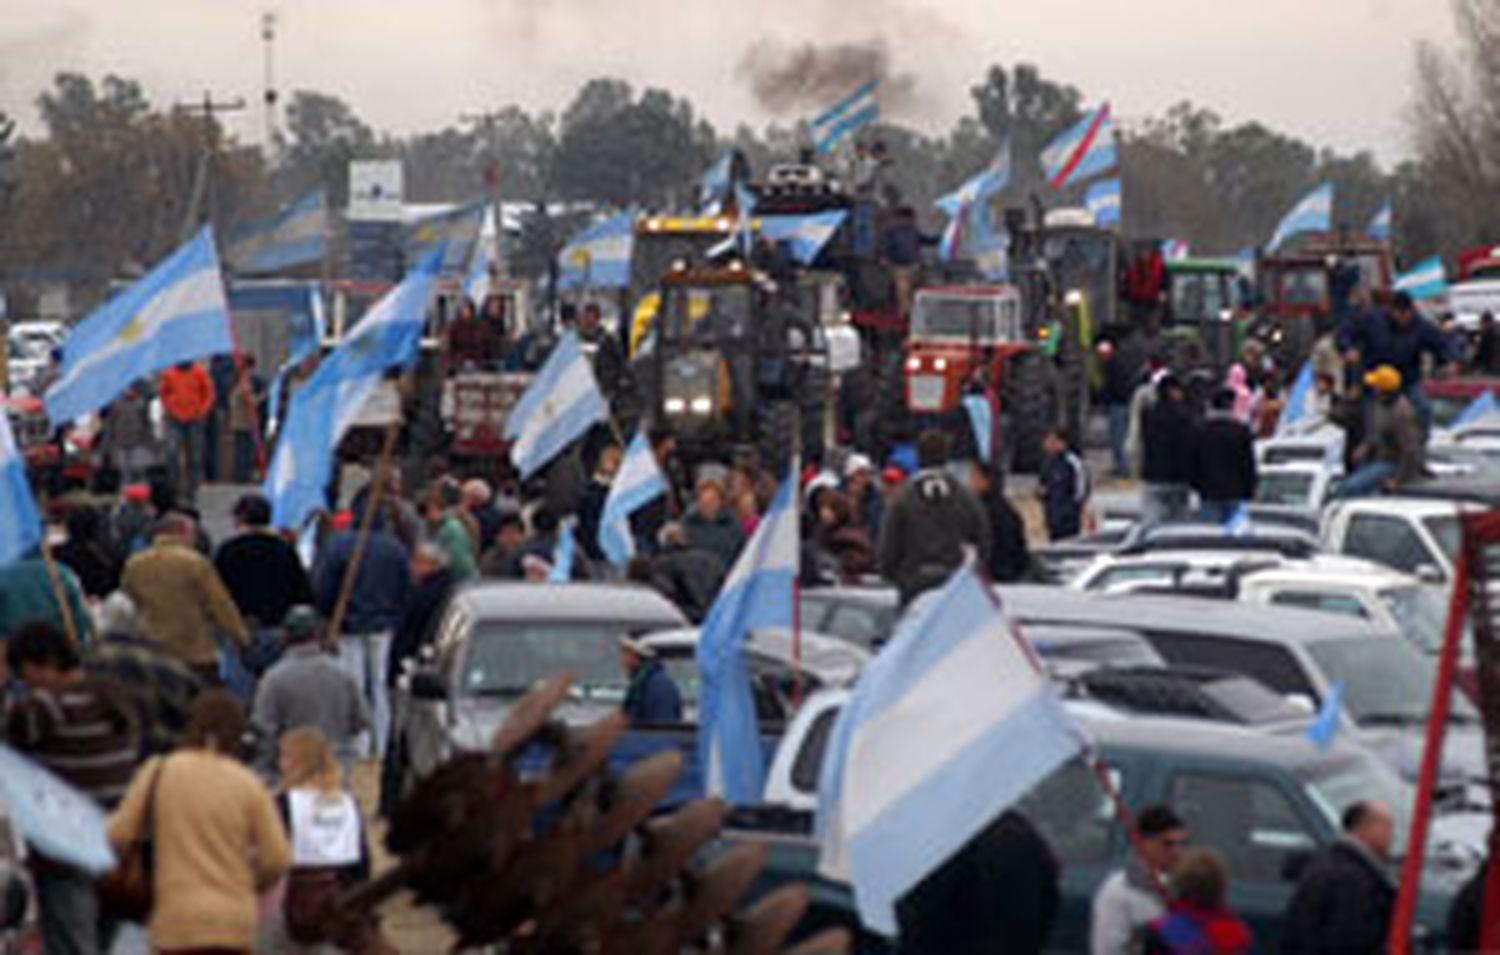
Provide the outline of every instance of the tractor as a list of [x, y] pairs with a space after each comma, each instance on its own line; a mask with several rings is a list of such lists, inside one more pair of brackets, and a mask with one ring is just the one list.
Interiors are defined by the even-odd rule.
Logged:
[[1162, 333], [1165, 339], [1163, 353], [1169, 365], [1181, 374], [1204, 365], [1222, 372], [1237, 359], [1245, 334], [1239, 264], [1226, 259], [1183, 259], [1165, 263], [1165, 282]]
[[1315, 341], [1361, 303], [1381, 302], [1390, 294], [1393, 283], [1393, 268], [1389, 248], [1385, 243], [1342, 233], [1323, 233], [1306, 236], [1291, 250], [1262, 257], [1257, 263], [1259, 304], [1249, 334], [1266, 345], [1273, 360], [1283, 369], [1296, 369], [1310, 354]]

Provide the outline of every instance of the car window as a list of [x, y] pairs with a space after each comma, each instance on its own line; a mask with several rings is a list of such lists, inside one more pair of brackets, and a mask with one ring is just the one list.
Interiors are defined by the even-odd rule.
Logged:
[[538, 682], [563, 671], [571, 672], [575, 677], [573, 691], [588, 699], [616, 703], [623, 701], [627, 680], [619, 663], [617, 647], [622, 630], [607, 625], [580, 623], [497, 623], [480, 621], [469, 638], [458, 681], [463, 693], [471, 695], [521, 695]]
[[1356, 597], [1349, 594], [1323, 591], [1290, 590], [1277, 592], [1272, 595], [1271, 603], [1281, 606], [1288, 606], [1361, 618], [1368, 618], [1368, 614], [1362, 602]]
[[890, 612], [883, 608], [851, 602], [833, 608], [823, 624], [823, 632], [855, 642], [862, 646], [868, 646], [889, 637]]
[[1316, 831], [1303, 817], [1281, 788], [1269, 781], [1228, 774], [1185, 772], [1173, 776], [1168, 801], [1187, 823], [1191, 843], [1211, 847], [1223, 855], [1234, 880], [1268, 883], [1281, 881], [1284, 863], [1289, 855], [1317, 848]]
[[1287, 506], [1306, 506], [1312, 504], [1310, 497], [1314, 481], [1314, 475], [1298, 472], [1271, 472], [1260, 475], [1256, 488], [1255, 501], [1262, 503]]
[[1097, 591], [1108, 591], [1126, 584], [1145, 582], [1167, 584], [1172, 583], [1176, 575], [1183, 569], [1181, 564], [1137, 564], [1115, 567], [1104, 570], [1089, 583], [1087, 589]]
[[1389, 516], [1374, 514], [1356, 514], [1350, 518], [1343, 549], [1349, 555], [1363, 557], [1411, 574], [1424, 564], [1440, 566], [1438, 561], [1415, 531], [1407, 522]]
[[1318, 695], [1309, 679], [1288, 648], [1271, 643], [1197, 634], [1146, 632], [1147, 639], [1170, 664], [1213, 668], [1251, 677], [1283, 695], [1300, 694], [1317, 701]]
[[794, 789], [804, 793], [816, 793], [824, 757], [840, 708], [830, 707], [816, 716], [808, 728], [802, 745], [795, 757], [791, 772], [791, 782]]
[[[747, 652], [757, 717], [762, 724], [782, 725], [789, 719], [793, 709], [792, 701], [796, 693], [796, 677], [791, 667], [782, 661]], [[669, 675], [677, 685], [682, 697], [684, 722], [696, 724], [698, 718], [701, 685], [699, 669], [692, 648], [674, 648], [662, 655], [662, 661]], [[810, 674], [804, 673], [801, 692], [805, 695], [821, 688], [821, 683]]]
[[[1018, 808], [1041, 832], [1063, 866], [1104, 863], [1109, 857], [1111, 839], [1116, 816], [1114, 807], [1092, 771], [1080, 760], [1074, 760], [1056, 771], [1020, 802]], [[1111, 769], [1117, 791], [1123, 788], [1119, 770]]]

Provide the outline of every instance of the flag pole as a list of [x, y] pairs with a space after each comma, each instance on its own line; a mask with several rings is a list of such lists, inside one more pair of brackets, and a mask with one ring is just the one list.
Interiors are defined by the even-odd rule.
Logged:
[[373, 519], [383, 500], [390, 474], [395, 445], [401, 429], [401, 421], [399, 416], [387, 426], [364, 510], [360, 518], [358, 534], [329, 622], [327, 639], [329, 643], [336, 643], [341, 633], [365, 551], [373, 528]]
[[239, 347], [232, 320], [230, 321], [231, 338], [234, 343], [233, 359], [235, 364], [237, 382], [236, 389], [239, 393], [249, 418], [254, 445], [256, 481], [264, 481], [266, 474], [267, 456], [261, 423], [248, 376], [245, 373], [245, 355]]
[[39, 548], [40, 552], [53, 594], [58, 604], [65, 632], [75, 650], [82, 647], [81, 635], [76, 621], [72, 612], [72, 608], [62, 576], [51, 550], [51, 546], [47, 539], [47, 532], [44, 526]]

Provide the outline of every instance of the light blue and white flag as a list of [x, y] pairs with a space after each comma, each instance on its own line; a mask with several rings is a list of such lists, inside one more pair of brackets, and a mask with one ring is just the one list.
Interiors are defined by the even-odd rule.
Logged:
[[1393, 228], [1393, 208], [1391, 203], [1387, 202], [1376, 212], [1367, 229], [1367, 235], [1372, 239], [1383, 242], [1389, 242], [1392, 236]]
[[1239, 500], [1229, 511], [1222, 522], [1226, 535], [1233, 538], [1239, 538], [1247, 536], [1251, 529], [1251, 515], [1247, 504]]
[[1331, 228], [1334, 193], [1332, 184], [1324, 183], [1305, 195], [1281, 220], [1269, 244], [1269, 249], [1276, 250], [1288, 239], [1295, 235], [1308, 232], [1323, 232]]
[[485, 222], [485, 218], [492, 206], [489, 200], [479, 200], [419, 220], [407, 226], [403, 238], [403, 250], [407, 263], [425, 263], [434, 252], [441, 252], [440, 270], [442, 274], [457, 276], [467, 274]]
[[532, 383], [516, 404], [506, 422], [505, 437], [512, 441], [510, 456], [522, 479], [527, 479], [608, 414], [608, 406], [598, 387], [590, 362], [583, 352], [576, 334], [570, 331], [565, 333]]
[[1009, 281], [1008, 260], [1010, 237], [1008, 231], [995, 228], [993, 212], [989, 205], [981, 205], [967, 217], [972, 221], [968, 251], [978, 272], [988, 281], [1000, 282]]
[[1010, 139], [1006, 138], [992, 161], [982, 171], [963, 183], [960, 187], [937, 200], [935, 206], [950, 217], [959, 217], [964, 210], [993, 196], [1008, 187], [1012, 174], [1012, 160]]
[[572, 291], [600, 288], [623, 288], [629, 285], [636, 215], [635, 211], [626, 211], [594, 224], [574, 237], [559, 253], [559, 290]]
[[1168, 262], [1178, 262], [1186, 260], [1190, 255], [1190, 246], [1186, 239], [1166, 239], [1161, 244], [1161, 251], [1163, 259]]
[[572, 581], [576, 552], [576, 518], [569, 517], [560, 523], [558, 537], [554, 551], [551, 569], [548, 573], [548, 581], [552, 583], [568, 583]]
[[733, 160], [733, 150], [724, 153], [699, 179], [699, 207], [703, 215], [717, 215], [722, 210], [724, 202], [731, 196]]
[[1396, 279], [1394, 286], [1395, 291], [1404, 291], [1413, 299], [1419, 301], [1440, 298], [1447, 294], [1448, 288], [1444, 264], [1440, 256], [1432, 256]]
[[1038, 670], [1034, 655], [969, 560], [932, 600], [900, 622], [894, 638], [869, 664], [835, 723], [821, 771], [815, 826], [820, 848], [819, 873], [852, 884], [861, 923], [885, 936], [896, 933], [895, 902], [1088, 743], [1085, 734], [1066, 713], [1056, 690]]
[[988, 200], [1008, 186], [1012, 171], [1010, 142], [1007, 137], [994, 159], [983, 171], [969, 179], [957, 189], [937, 200], [935, 206], [949, 218], [939, 243], [939, 256], [944, 261], [955, 261], [966, 256], [971, 258], [990, 250], [995, 236]]
[[1457, 431], [1491, 417], [1495, 416], [1500, 410], [1500, 402], [1497, 402], [1494, 392], [1486, 389], [1470, 403], [1449, 425], [1449, 431]]
[[110, 871], [118, 864], [107, 835], [107, 816], [94, 801], [42, 766], [8, 746], [0, 744], [0, 801], [6, 808], [11, 823], [26, 842], [51, 859], [74, 866], [96, 877]]
[[1316, 407], [1316, 392], [1312, 362], [1305, 360], [1288, 394], [1286, 402], [1280, 413], [1275, 434], [1285, 435], [1315, 424], [1319, 417]]
[[315, 281], [297, 282], [271, 281], [231, 282], [228, 292], [228, 301], [231, 312], [237, 315], [247, 312], [266, 314], [267, 321], [286, 322], [286, 357], [273, 376], [267, 392], [267, 410], [262, 424], [269, 435], [279, 418], [286, 376], [306, 359], [318, 353], [327, 330], [320, 285]]
[[825, 154], [832, 152], [843, 140], [861, 128], [878, 120], [879, 116], [878, 88], [879, 80], [875, 79], [861, 86], [842, 100], [813, 119], [810, 123], [814, 146], [818, 153]]
[[443, 258], [442, 249], [434, 249], [404, 280], [371, 307], [293, 397], [266, 478], [264, 492], [273, 504], [273, 526], [300, 531], [310, 515], [325, 505], [336, 447], [389, 370], [407, 365], [417, 358], [425, 320]]
[[105, 407], [139, 379], [149, 377], [177, 363], [234, 351], [233, 341], [221, 270], [211, 230], [205, 226], [194, 238], [176, 250], [142, 278], [95, 310], [72, 330], [63, 347], [63, 361], [59, 379], [45, 393], [47, 415], [56, 424], [65, 424]]
[[1097, 227], [1106, 228], [1120, 225], [1122, 216], [1122, 204], [1121, 181], [1118, 177], [1099, 181], [1091, 185], [1085, 194], [1085, 206]]
[[475, 252], [463, 284], [463, 295], [479, 309], [490, 293], [492, 263], [479, 244], [476, 247]]
[[1053, 139], [1042, 151], [1041, 162], [1046, 179], [1051, 187], [1059, 190], [1112, 170], [1118, 166], [1116, 138], [1112, 122], [1110, 104], [1106, 102], [1085, 116], [1076, 124]]
[[720, 796], [736, 806], [758, 802], [763, 798], [764, 764], [755, 705], [743, 649], [752, 631], [793, 626], [795, 589], [799, 565], [798, 465], [796, 460], [752, 537], [742, 551], [701, 626], [696, 656], [700, 680], [700, 709], [698, 751], [710, 795]]
[[1343, 681], [1334, 681], [1325, 696], [1316, 718], [1306, 731], [1306, 737], [1320, 749], [1328, 749], [1332, 744], [1337, 734], [1341, 721], [1345, 685]]
[[981, 393], [964, 396], [963, 403], [971, 427], [980, 461], [992, 463], [993, 425], [993, 410], [989, 398]]
[[668, 491], [668, 485], [653, 452], [645, 428], [640, 428], [627, 448], [618, 471], [612, 481], [602, 511], [598, 532], [598, 546], [610, 562], [616, 565], [625, 565], [636, 553], [635, 541], [630, 524], [631, 514]]
[[238, 275], [268, 275], [296, 268], [321, 264], [326, 253], [329, 217], [324, 193], [320, 188], [304, 196], [273, 217], [253, 224], [240, 231], [229, 242], [225, 257], [229, 270]]
[[28, 479], [25, 460], [15, 441], [8, 414], [0, 406], [0, 567], [12, 563], [31, 553], [42, 541], [43, 526], [38, 508]]
[[768, 215], [757, 218], [759, 232], [764, 238], [777, 243], [784, 243], [795, 260], [803, 265], [811, 265], [847, 218], [847, 211], [828, 212], [802, 215]]

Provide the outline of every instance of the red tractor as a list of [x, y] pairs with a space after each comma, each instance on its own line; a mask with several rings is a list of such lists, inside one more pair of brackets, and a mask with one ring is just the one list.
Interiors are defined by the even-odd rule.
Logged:
[[907, 409], [915, 415], [943, 415], [957, 410], [968, 385], [978, 376], [997, 387], [1003, 380], [1004, 365], [1014, 356], [1034, 349], [1024, 336], [1021, 296], [1016, 287], [1008, 285], [926, 287], [915, 294], [906, 346], [905, 379]]
[[1280, 368], [1296, 369], [1307, 358], [1316, 339], [1336, 319], [1358, 302], [1381, 302], [1390, 294], [1395, 277], [1389, 248], [1384, 242], [1337, 233], [1309, 235], [1292, 250], [1267, 256], [1257, 262], [1260, 305], [1250, 334], [1267, 345]]

